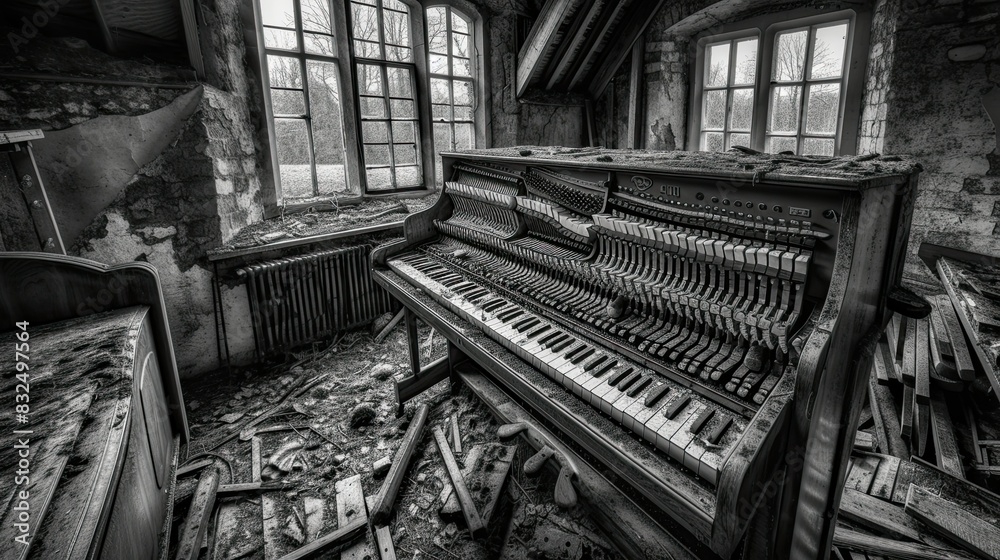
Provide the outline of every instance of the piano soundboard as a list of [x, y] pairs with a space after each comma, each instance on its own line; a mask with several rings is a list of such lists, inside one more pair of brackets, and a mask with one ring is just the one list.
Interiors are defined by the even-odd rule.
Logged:
[[[845, 246], [853, 246], [858, 224], [875, 217], [860, 211], [862, 198], [877, 200], [882, 221], [908, 227], [905, 190], [911, 188], [909, 172], [886, 172], [886, 168], [912, 170], [906, 161], [881, 162], [880, 170], [847, 158], [822, 160], [763, 155], [592, 151], [588, 157], [535, 148], [529, 158], [507, 149], [444, 155], [444, 189], [436, 205], [406, 221], [406, 240], [375, 250], [376, 278], [410, 308], [417, 307], [400, 284], [408, 284], [530, 366], [538, 375], [506, 382], [517, 392], [555, 384], [645, 445], [672, 467], [668, 475], [650, 473], [649, 467], [617, 467], [623, 477], [642, 489], [644, 478], [674, 478], [677, 488], [700, 488], [710, 499], [678, 499], [671, 480], [655, 480], [666, 491], [648, 496], [722, 556], [731, 554], [761, 498], [753, 498], [751, 487], [777, 470], [786, 443], [800, 356], [811, 334], [822, 325], [832, 285], [840, 287]], [[593, 421], [542, 412], [572, 439], [577, 425]], [[889, 235], [879, 261], [891, 268], [900, 244]], [[601, 457], [592, 440], [576, 442]]]

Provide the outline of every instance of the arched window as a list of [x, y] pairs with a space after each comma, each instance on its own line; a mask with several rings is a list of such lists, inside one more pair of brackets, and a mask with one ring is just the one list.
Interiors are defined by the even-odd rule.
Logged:
[[427, 7], [426, 17], [430, 94], [432, 110], [434, 144], [436, 155], [436, 175], [439, 183], [441, 178], [440, 152], [474, 148], [476, 144], [475, 113], [477, 104], [475, 79], [476, 71], [476, 58], [473, 51], [475, 44], [473, 35], [474, 25], [470, 17], [448, 5]]

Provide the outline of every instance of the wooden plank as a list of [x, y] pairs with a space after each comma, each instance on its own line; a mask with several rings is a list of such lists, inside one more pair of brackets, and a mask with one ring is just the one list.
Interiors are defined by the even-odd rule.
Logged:
[[924, 538], [926, 530], [921, 527], [918, 521], [907, 515], [903, 507], [891, 503], [845, 487], [840, 507], [840, 514], [845, 518], [862, 524], [869, 529], [896, 538], [903, 538], [927, 544]]
[[426, 403], [421, 403], [417, 408], [398, 450], [394, 457], [393, 463], [377, 495], [375, 506], [371, 512], [371, 517], [376, 524], [384, 524], [390, 515], [395, 499], [411, 458], [419, 440], [428, 414], [428, 407]]
[[879, 465], [869, 491], [870, 495], [886, 500], [890, 500], [895, 486], [896, 479], [900, 464], [900, 459], [896, 457], [887, 455], [881, 455]]
[[457, 414], [453, 413], [450, 418], [451, 422], [451, 434], [452, 446], [454, 453], [459, 454], [463, 452], [462, 448], [461, 437]]
[[524, 94], [531, 82], [541, 70], [545, 63], [547, 53], [556, 43], [556, 38], [565, 18], [570, 17], [583, 4], [583, 0], [547, 0], [529, 32], [524, 45], [518, 55], [518, 64], [516, 80], [516, 94], [518, 98]]
[[643, 95], [645, 90], [644, 75], [645, 40], [644, 36], [640, 36], [632, 47], [630, 72], [629, 77], [628, 117], [626, 143], [625, 148], [636, 149], [642, 148], [644, 127], [643, 123], [644, 111], [644, 104]]
[[891, 391], [887, 386], [878, 384], [876, 379], [870, 377], [869, 388], [869, 402], [875, 428], [875, 435], [878, 442], [879, 451], [904, 460], [910, 456], [909, 447], [901, 436], [901, 428]]
[[930, 402], [930, 371], [933, 366], [929, 350], [930, 345], [929, 330], [929, 321], [926, 319], [919, 319], [914, 321], [916, 324], [917, 338], [915, 364], [915, 397], [918, 403], [926, 404]]
[[434, 426], [433, 433], [436, 444], [444, 462], [450, 479], [463, 511], [467, 526], [474, 538], [480, 538], [486, 535], [486, 528], [471, 496], [443, 432], [440, 427]]
[[192, 66], [195, 70], [198, 78], [203, 81], [206, 75], [204, 62], [199, 39], [199, 34], [193, 0], [179, 0], [180, 8], [183, 24], [185, 39], [189, 60]]
[[959, 478], [965, 478], [963, 465], [953, 427], [948, 410], [947, 404], [939, 393], [932, 396], [930, 404], [932, 429], [937, 465], [944, 471]]
[[948, 500], [941, 499], [918, 485], [911, 485], [908, 492], [905, 507], [906, 512], [928, 525], [959, 546], [988, 559], [1000, 558], [1000, 529]]
[[917, 466], [910, 460], [901, 461], [897, 475], [895, 485], [891, 499], [892, 503], [904, 504], [906, 500], [906, 496], [910, 485], [917, 477]]
[[845, 481], [845, 488], [847, 488], [866, 493], [869, 491], [879, 465], [879, 458], [874, 455], [865, 455], [852, 458], [852, 465]]
[[380, 526], [375, 529], [375, 533], [379, 555], [382, 560], [396, 560], [396, 556], [394, 546], [389, 528], [386, 526]]
[[[495, 444], [489, 444], [482, 446], [476, 446], [483, 454], [482, 458], [477, 457], [477, 461], [473, 463], [467, 458], [462, 474], [470, 486], [482, 488], [488, 488], [489, 492], [485, 497], [485, 502], [480, 509], [484, 525], [488, 527], [506, 481], [516, 450], [516, 446], [503, 446]], [[442, 519], [451, 520], [461, 516], [461, 507], [453, 489], [450, 485], [441, 492], [443, 505], [440, 511]], [[482, 493], [476, 495], [483, 501]]]
[[277, 499], [273, 495], [265, 493], [261, 498], [261, 505], [263, 536], [263, 550], [265, 560], [271, 560], [280, 557], [286, 548], [283, 544], [284, 539], [280, 525], [283, 520], [280, 517], [278, 503]]
[[593, 74], [588, 90], [593, 100], [600, 97], [618, 69], [621, 65], [637, 40], [641, 37], [650, 23], [659, 11], [665, 0], [644, 0], [632, 4], [630, 13], [625, 19], [622, 25], [615, 29], [613, 40], [609, 41], [601, 56], [602, 63]]
[[606, 4], [608, 0], [597, 0], [591, 3], [587, 12], [576, 18], [572, 27], [560, 43], [562, 44], [553, 57], [552, 62], [556, 63], [546, 83], [546, 89], [553, 90], [561, 83], [578, 61], [584, 43], [594, 31], [594, 26]]
[[976, 372], [970, 349], [968, 345], [958, 316], [948, 296], [942, 295], [936, 298], [935, 302], [940, 310], [953, 351], [956, 367], [960, 378], [965, 381], [974, 381]]
[[598, 61], [599, 48], [612, 31], [615, 25], [619, 23], [623, 11], [629, 5], [629, 0], [611, 0], [609, 6], [603, 10], [599, 17], [581, 49], [582, 56], [578, 57], [574, 62], [574, 66], [567, 89], [574, 90], [589, 76], [590, 71]]
[[[887, 363], [885, 355], [887, 348], [886, 344], [880, 342], [876, 347], [875, 353], [873, 357], [873, 375], [879, 384], [886, 385], [890, 383], [890, 370], [894, 367], [890, 359]], [[891, 380], [895, 380], [895, 376], [893, 371]]]
[[[930, 424], [930, 404], [914, 402], [914, 436], [911, 441], [916, 443], [914, 451], [918, 457], [922, 457], [925, 453], [929, 434], [931, 429]], [[914, 392], [914, 397], [916, 396], [916, 392]]]
[[199, 557], [201, 550], [201, 546], [204, 541], [214, 506], [219, 482], [219, 472], [215, 469], [209, 469], [203, 472], [199, 479], [186, 520], [179, 539], [175, 560], [193, 560]]
[[938, 350], [942, 356], [953, 360], [954, 356], [952, 345], [947, 330], [941, 308], [941, 301], [937, 298], [929, 298], [932, 304], [932, 311], [929, 318], [931, 322], [931, 332], [934, 337]]
[[356, 539], [363, 535], [367, 526], [365, 520], [359, 518], [349, 524], [340, 527], [335, 531], [316, 540], [280, 558], [280, 560], [300, 560], [310, 558], [315, 558], [322, 554], [328, 554], [336, 552], [351, 544]]
[[[362, 487], [360, 474], [336, 482], [336, 496], [338, 527], [345, 527], [359, 520], [367, 524], [368, 519], [367, 510]], [[368, 543], [366, 539], [345, 547], [341, 552], [341, 560], [362, 560], [372, 556]]]
[[913, 433], [913, 428], [914, 412], [913, 407], [914, 395], [913, 388], [905, 385], [903, 395], [902, 409], [900, 423], [901, 428], [900, 433], [902, 437], [910, 439], [912, 446], [913, 442], [911, 437]]
[[252, 482], [261, 482], [262, 459], [261, 450], [261, 439], [255, 436], [251, 438], [251, 462]]
[[903, 383], [909, 387], [914, 387], [916, 378], [916, 364], [917, 352], [916, 348], [917, 342], [917, 320], [904, 318], [903, 322], [905, 326], [905, 337], [904, 350], [902, 358], [901, 373]]
[[406, 310], [401, 308], [390, 321], [377, 335], [374, 340], [377, 345], [383, 342], [388, 335], [393, 329], [402, 319]]
[[908, 543], [882, 537], [870, 535], [838, 526], [835, 531], [833, 541], [835, 546], [868, 553], [883, 555], [898, 560], [973, 560], [973, 557], [959, 551], [953, 551], [920, 544]]
[[113, 54], [116, 52], [117, 48], [115, 39], [110, 30], [103, 12], [102, 0], [90, 0], [93, 15], [101, 34], [104, 45], [108, 53]]
[[858, 430], [855, 436], [854, 449], [857, 451], [862, 451], [871, 452], [875, 451], [875, 437], [867, 432]]

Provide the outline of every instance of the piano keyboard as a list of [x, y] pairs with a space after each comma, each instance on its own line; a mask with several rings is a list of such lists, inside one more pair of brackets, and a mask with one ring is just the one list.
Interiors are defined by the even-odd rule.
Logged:
[[748, 425], [747, 419], [726, 409], [713, 401], [634, 362], [621, 357], [579, 336], [542, 316], [527, 311], [521, 306], [474, 282], [420, 253], [409, 253], [389, 261], [389, 267], [449, 309], [480, 328], [492, 338], [569, 390], [711, 484], [716, 484], [727, 457]]

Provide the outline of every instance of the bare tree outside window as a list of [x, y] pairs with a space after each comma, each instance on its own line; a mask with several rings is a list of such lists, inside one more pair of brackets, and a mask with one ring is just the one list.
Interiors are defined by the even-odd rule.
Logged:
[[426, 9], [426, 14], [430, 76], [430, 87], [435, 151], [437, 155], [436, 175], [438, 183], [442, 182], [441, 152], [475, 148], [474, 112], [476, 104], [471, 52], [472, 39], [470, 18], [449, 6], [434, 6]]
[[754, 92], [758, 61], [758, 37], [708, 44], [705, 49], [706, 57], [703, 88], [703, 107], [701, 123], [701, 149], [707, 151], [722, 151], [737, 145], [749, 147], [754, 103]]

